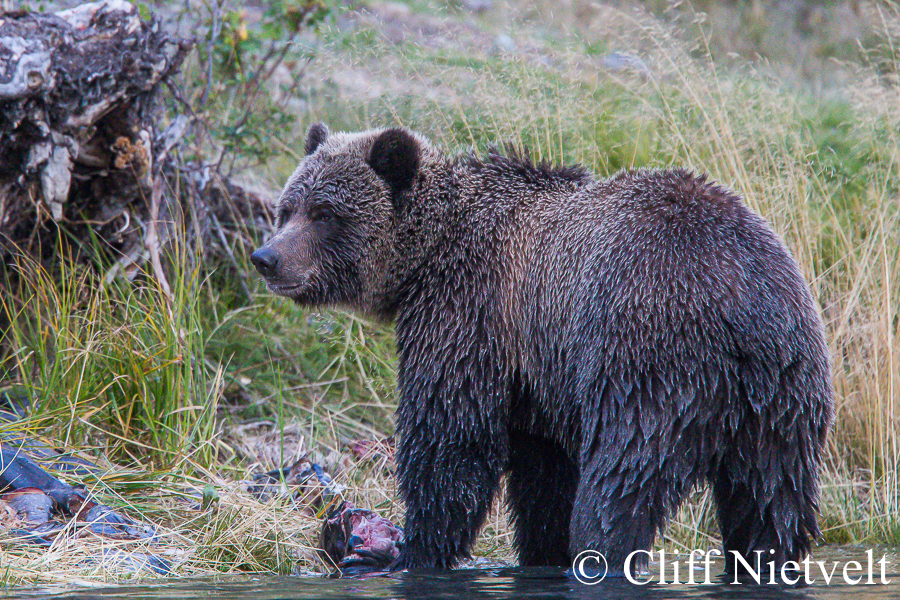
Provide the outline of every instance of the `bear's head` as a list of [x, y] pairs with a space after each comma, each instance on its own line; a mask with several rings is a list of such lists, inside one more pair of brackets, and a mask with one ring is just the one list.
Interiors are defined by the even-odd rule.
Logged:
[[324, 124], [314, 124], [308, 131], [304, 158], [288, 181], [278, 203], [275, 235], [252, 255], [251, 260], [272, 292], [306, 305], [342, 304], [367, 311], [377, 310], [377, 303], [395, 259], [395, 236], [398, 218], [416, 183], [423, 155], [431, 152], [427, 141], [406, 129], [395, 128], [351, 134], [339, 133], [331, 134]]

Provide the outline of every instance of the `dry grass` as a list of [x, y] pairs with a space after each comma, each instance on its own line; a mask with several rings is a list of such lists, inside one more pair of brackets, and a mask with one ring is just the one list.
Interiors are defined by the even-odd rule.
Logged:
[[[323, 32], [317, 58], [307, 72], [308, 121], [325, 120], [334, 130], [400, 123], [418, 129], [453, 151], [509, 140], [528, 145], [538, 158], [586, 164], [600, 176], [632, 166], [688, 165], [733, 187], [785, 237], [822, 308], [832, 355], [837, 408], [823, 473], [821, 520], [827, 543], [900, 543], [900, 430], [898, 426], [900, 266], [900, 149], [896, 49], [900, 20], [895, 8], [874, 9], [883, 43], [867, 50], [868, 62], [843, 67], [852, 73], [851, 84], [821, 96], [785, 88], [769, 71], [746, 64], [726, 67], [704, 58], [705, 38], [691, 40], [689, 53], [682, 32], [636, 11], [594, 7], [589, 15], [559, 14], [548, 24], [547, 13], [510, 10], [513, 21], [490, 15], [444, 39], [440, 23], [456, 23], [453, 13], [433, 22], [423, 13], [354, 17], [356, 25]], [[103, 287], [81, 272], [47, 275], [23, 265], [30, 285], [2, 305], [16, 324], [0, 369], [20, 374], [15, 383], [43, 402], [28, 427], [70, 448], [91, 448], [130, 469], [128, 478], [111, 471], [95, 489], [104, 502], [164, 527], [162, 540], [149, 551], [172, 558], [176, 573], [325, 571], [313, 552], [320, 521], [283, 500], [259, 503], [236, 484], [256, 468], [270, 468], [281, 447], [257, 466], [227, 433], [246, 420], [266, 419], [303, 437], [304, 446], [326, 455], [340, 453], [346, 440], [389, 436], [395, 397], [391, 333], [385, 328], [344, 313], [308, 314], [256, 290], [251, 304], [235, 303], [226, 278], [187, 273], [178, 312], [154, 285]], [[8, 584], [130, 578], [122, 569], [107, 570], [88, 560], [112, 542], [83, 539], [47, 550], [0, 545]], [[391, 475], [382, 464], [347, 460], [334, 473], [349, 500], [400, 521], [402, 514]], [[709, 493], [699, 490], [674, 520], [661, 543], [681, 550], [714, 545], [716, 534]], [[498, 504], [479, 540], [477, 554], [503, 560], [511, 559], [509, 526]], [[608, 52], [624, 50], [641, 57], [652, 75], [607, 69], [603, 59]], [[188, 507], [209, 482], [218, 490], [220, 501], [206, 511]], [[513, 55], [492, 49], [498, 21], [518, 44]], [[292, 157], [268, 165], [275, 185], [292, 169]], [[302, 147], [303, 123], [280, 139], [285, 148]], [[401, 26], [426, 22], [432, 29]]]
[[[898, 304], [900, 297], [900, 205], [898, 198], [898, 96], [895, 34], [900, 19], [895, 8], [869, 5], [881, 43], [867, 49], [862, 65], [841, 65], [850, 84], [823, 95], [786, 89], [765, 67], [727, 67], [690, 56], [681, 33], [640, 12], [597, 5], [587, 15], [565, 14], [552, 24], [565, 29], [566, 18], [583, 18], [568, 28], [581, 33], [535, 43], [540, 17], [508, 25], [514, 40], [523, 40], [513, 57], [482, 50], [448, 56], [447, 44], [410, 35], [401, 48], [369, 41], [360, 48], [352, 38], [320, 61], [321, 74], [351, 70], [359, 81], [397, 81], [397, 90], [413, 90], [415, 101], [398, 92], [384, 94], [357, 116], [332, 110], [365, 101], [337, 82], [338, 103], [321, 102], [318, 116], [351, 129], [394, 121], [424, 131], [449, 148], [483, 147], [487, 143], [509, 140], [529, 146], [537, 157], [560, 162], [583, 162], [601, 175], [632, 166], [688, 165], [733, 187], [784, 236], [822, 308], [832, 355], [837, 406], [835, 423], [826, 453], [821, 508], [826, 541], [897, 543], [898, 463], [898, 373]], [[707, 543], [715, 533], [709, 497], [702, 493], [682, 511], [668, 531], [672, 543], [686, 547]], [[648, 65], [650, 74], [605, 69], [601, 55], [621, 48], [635, 53]], [[387, 12], [379, 17], [389, 26], [394, 17]], [[708, 39], [691, 42], [704, 51]], [[377, 30], [378, 18], [362, 25]], [[601, 52], [585, 51], [601, 43]]]

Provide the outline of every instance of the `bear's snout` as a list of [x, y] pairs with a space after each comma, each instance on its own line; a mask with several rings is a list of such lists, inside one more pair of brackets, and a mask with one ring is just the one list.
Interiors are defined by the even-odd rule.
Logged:
[[272, 278], [276, 274], [279, 260], [279, 255], [272, 247], [267, 244], [256, 250], [251, 256], [251, 260], [259, 273], [267, 279]]

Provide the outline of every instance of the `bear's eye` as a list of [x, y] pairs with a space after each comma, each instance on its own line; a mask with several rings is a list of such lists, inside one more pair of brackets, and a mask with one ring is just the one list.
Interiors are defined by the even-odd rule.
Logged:
[[277, 217], [277, 224], [282, 225], [290, 219], [292, 211], [289, 206], [284, 206], [279, 209]]
[[322, 223], [327, 223], [334, 220], [335, 216], [330, 207], [320, 205], [311, 207], [309, 211], [309, 216], [310, 220]]

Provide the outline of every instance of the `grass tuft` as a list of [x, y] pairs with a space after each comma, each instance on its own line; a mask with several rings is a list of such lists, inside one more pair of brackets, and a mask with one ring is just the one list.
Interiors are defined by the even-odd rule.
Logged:
[[[553, 4], [498, 6], [475, 20], [434, 1], [421, 0], [408, 13], [395, 6], [345, 12], [286, 57], [304, 69], [295, 101], [282, 103], [297, 126], [265, 129], [285, 155], [296, 154], [308, 123], [323, 120], [335, 131], [401, 124], [421, 131], [453, 153], [507, 141], [528, 146], [536, 159], [585, 164], [601, 177], [626, 167], [686, 165], [734, 188], [783, 235], [822, 308], [832, 358], [837, 409], [822, 476], [821, 525], [826, 543], [900, 544], [900, 228], [900, 121], [897, 71], [900, 13], [895, 6], [878, 4], [870, 35], [840, 67], [841, 83], [823, 93], [779, 79], [775, 66], [723, 56], [723, 38], [694, 23], [689, 27], [633, 9], [595, 5], [558, 11]], [[17, 257], [0, 298], [0, 392], [29, 397], [35, 410], [24, 422], [0, 426], [0, 431], [21, 431], [92, 458], [107, 470], [97, 478], [66, 475], [118, 510], [161, 526], [161, 542], [153, 548], [117, 541], [125, 549], [168, 556], [179, 574], [245, 571], [282, 573], [326, 569], [315, 556], [321, 506], [301, 511], [287, 499], [259, 502], [239, 482], [309, 450], [346, 489], [345, 498], [399, 521], [402, 516], [389, 463], [349, 457], [347, 442], [390, 436], [396, 403], [394, 346], [390, 328], [341, 311], [307, 311], [267, 294], [253, 277], [245, 281], [239, 271], [253, 272], [246, 255], [235, 252], [236, 264], [204, 263], [176, 248], [166, 291], [150, 273], [111, 281], [68, 256], [53, 273], [26, 256]], [[6, 584], [117, 580], [135, 576], [94, 560], [110, 541], [82, 539], [44, 551], [18, 544], [0, 545]], [[681, 550], [718, 544], [710, 492], [698, 489], [657, 543]], [[510, 529], [499, 500], [478, 542], [477, 554], [502, 560], [512, 558]], [[280, 186], [294, 167], [294, 158], [276, 158], [258, 169], [273, 187]], [[647, 70], [611, 70], [604, 59], [613, 51], [639, 56]], [[203, 510], [192, 507], [211, 483], [220, 499]], [[498, 32], [515, 41], [512, 52], [497, 46]]]

